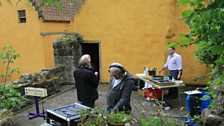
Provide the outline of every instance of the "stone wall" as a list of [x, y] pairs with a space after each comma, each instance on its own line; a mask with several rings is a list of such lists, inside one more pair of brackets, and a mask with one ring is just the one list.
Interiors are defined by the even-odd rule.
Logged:
[[63, 78], [65, 67], [61, 65], [54, 68], [44, 69], [43, 68], [40, 72], [32, 74], [26, 73], [28, 74], [23, 74], [19, 79], [13, 82], [18, 88], [19, 92], [21, 92], [22, 95], [29, 99], [30, 99], [26, 104], [25, 102], [23, 106], [22, 104], [22, 107], [29, 105], [30, 102], [32, 102], [33, 97], [29, 96], [25, 96], [25, 90], [24, 92], [25, 87], [31, 87], [42, 88], [46, 88], [47, 90], [48, 96], [52, 95], [60, 91], [61, 85], [63, 82]]
[[22, 95], [29, 99], [31, 99], [30, 100], [22, 105], [22, 107], [29, 105], [32, 101], [33, 97], [29, 96], [25, 96], [25, 90], [24, 92], [25, 87], [27, 87], [46, 88], [47, 90], [48, 96], [52, 95], [60, 91], [61, 86], [64, 84], [73, 84], [75, 83], [73, 75], [73, 72], [78, 65], [79, 58], [81, 57], [81, 48], [80, 43], [82, 40], [81, 36], [77, 34], [67, 34], [69, 35], [65, 35], [53, 43], [55, 62], [56, 67], [43, 69], [39, 72], [33, 74], [29, 73], [24, 74], [17, 80], [13, 82], [18, 88]]
[[214, 99], [213, 99], [215, 103], [215, 108], [211, 110], [209, 109], [204, 110], [202, 113], [201, 118], [202, 116], [203, 126], [212, 126], [210, 125], [219, 126], [224, 126], [224, 90], [223, 86], [213, 86], [214, 90], [216, 90], [216, 95]]
[[222, 117], [224, 118], [224, 87], [222, 86], [218, 86], [214, 89], [217, 91], [215, 100], [217, 113], [215, 113]]
[[205, 110], [204, 109], [201, 115], [202, 121], [203, 122], [203, 126], [224, 126], [224, 118], [222, 116], [218, 115], [216, 111], [212, 111], [208, 109]]
[[80, 43], [82, 40], [82, 38], [77, 34], [68, 34], [70, 35], [66, 35], [55, 41], [53, 45], [54, 49], [54, 54], [55, 64], [56, 66], [61, 65], [65, 66], [65, 70], [63, 75], [63, 79], [64, 83], [74, 83], [73, 71], [77, 68], [79, 59], [81, 56], [81, 48]]

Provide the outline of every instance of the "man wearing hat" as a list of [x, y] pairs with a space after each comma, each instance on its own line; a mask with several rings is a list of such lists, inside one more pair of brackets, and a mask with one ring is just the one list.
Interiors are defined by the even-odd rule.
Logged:
[[107, 96], [107, 103], [108, 107], [106, 108], [106, 112], [110, 113], [111, 112], [123, 111], [126, 113], [130, 113], [131, 111], [131, 104], [130, 106], [131, 98], [131, 94], [134, 87], [134, 81], [132, 77], [131, 76], [120, 63], [112, 63], [109, 68], [110, 77], [110, 81], [109, 86], [110, 90]]

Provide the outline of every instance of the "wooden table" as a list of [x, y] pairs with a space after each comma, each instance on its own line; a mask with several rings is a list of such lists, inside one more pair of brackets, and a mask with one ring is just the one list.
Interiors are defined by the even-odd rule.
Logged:
[[[151, 78], [150, 76], [146, 76], [143, 74], [136, 74], [135, 77], [140, 79], [144, 81], [144, 82], [148, 82], [150, 84], [155, 88], [163, 90], [162, 91], [162, 96], [161, 101], [164, 101], [164, 89], [175, 88], [175, 87], [178, 88], [183, 87], [186, 85], [183, 83], [177, 84], [174, 82], [169, 83], [171, 84], [165, 85], [162, 83], [156, 83], [152, 81], [151, 82]], [[179, 92], [178, 90], [178, 94], [179, 108], [181, 104], [181, 97]]]

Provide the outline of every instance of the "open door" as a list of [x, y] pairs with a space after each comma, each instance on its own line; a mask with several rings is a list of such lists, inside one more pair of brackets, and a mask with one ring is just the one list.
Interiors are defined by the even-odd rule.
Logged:
[[100, 58], [99, 47], [99, 43], [89, 43], [92, 41], [88, 41], [88, 43], [84, 41], [84, 43], [81, 43], [81, 49], [82, 55], [87, 54], [89, 54], [91, 58], [91, 60], [93, 64], [93, 65], [98, 73], [99, 73], [99, 77], [98, 75], [99, 79], [101, 77], [100, 74], [101, 76], [100, 71]]

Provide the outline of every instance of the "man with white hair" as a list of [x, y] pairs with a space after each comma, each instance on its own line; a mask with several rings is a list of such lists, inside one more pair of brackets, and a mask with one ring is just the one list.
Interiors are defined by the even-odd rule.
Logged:
[[89, 68], [91, 68], [95, 75], [96, 76], [98, 77], [98, 73], [95, 68], [94, 64], [91, 62], [91, 58], [89, 54], [85, 54], [82, 56], [84, 59], [88, 59], [90, 63], [89, 66]]
[[110, 90], [107, 96], [107, 103], [108, 107], [106, 108], [106, 112], [110, 113], [111, 112], [123, 111], [127, 113], [130, 113], [131, 111], [131, 104], [130, 106], [131, 98], [131, 94], [134, 87], [134, 81], [130, 74], [128, 74], [123, 66], [119, 63], [112, 63], [109, 68], [110, 77], [110, 85], [109, 83]]
[[74, 71], [74, 76], [76, 84], [77, 92], [77, 96], [78, 100], [80, 103], [89, 107], [94, 107], [95, 103], [95, 99], [96, 101], [98, 98], [98, 92], [97, 90], [99, 81], [97, 77], [94, 74], [90, 67], [91, 64], [89, 59], [85, 56], [82, 56], [79, 61], [79, 67], [78, 69]]

